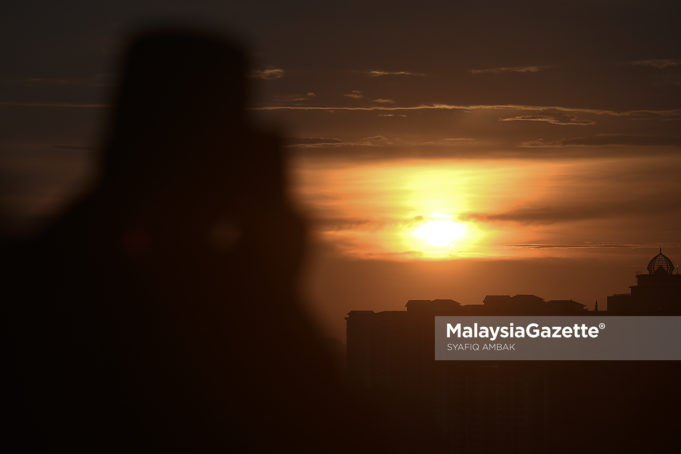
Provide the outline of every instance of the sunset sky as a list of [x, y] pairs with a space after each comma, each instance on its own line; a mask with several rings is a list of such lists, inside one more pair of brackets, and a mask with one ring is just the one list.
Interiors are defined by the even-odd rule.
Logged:
[[231, 34], [249, 47], [253, 61], [251, 114], [261, 124], [282, 131], [287, 140], [293, 196], [309, 220], [311, 235], [304, 287], [310, 306], [333, 338], [343, 339], [344, 315], [353, 309], [398, 310], [410, 299], [453, 298], [465, 304], [480, 303], [486, 294], [534, 293], [545, 298], [571, 298], [591, 306], [597, 298], [603, 306], [606, 295], [625, 291], [660, 246], [676, 262], [681, 263], [681, 9], [678, 2], [480, 2], [316, 2], [196, 2], [139, 0], [108, 2], [8, 2], [0, 19], [0, 212], [15, 231], [25, 231], [38, 219], [58, 212], [67, 200], [86, 186], [92, 171], [120, 51], [129, 33], [141, 26], [164, 22], [201, 24]]

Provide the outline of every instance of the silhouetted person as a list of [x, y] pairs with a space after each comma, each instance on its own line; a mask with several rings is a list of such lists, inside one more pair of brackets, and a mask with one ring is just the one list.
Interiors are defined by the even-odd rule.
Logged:
[[127, 55], [96, 185], [90, 192], [37, 238], [3, 251], [8, 286], [16, 296], [4, 302], [8, 355], [13, 359], [8, 373], [12, 430], [26, 451], [113, 452], [287, 452], [336, 452], [408, 449], [409, 434], [403, 431], [398, 439], [392, 438], [392, 418], [376, 417], [371, 403], [359, 401], [341, 385], [338, 372], [316, 330], [301, 307], [297, 290], [305, 237], [303, 224], [287, 199], [282, 149], [276, 136], [255, 130], [246, 115], [248, 65], [241, 50], [214, 37], [174, 31], [162, 31], [138, 36]]

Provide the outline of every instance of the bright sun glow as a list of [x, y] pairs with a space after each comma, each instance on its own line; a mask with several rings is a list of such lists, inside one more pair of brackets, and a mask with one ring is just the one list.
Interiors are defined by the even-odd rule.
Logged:
[[530, 256], [541, 254], [543, 250], [510, 246], [532, 244], [540, 239], [547, 239], [546, 225], [517, 222], [509, 215], [509, 221], [490, 221], [498, 214], [511, 214], [526, 207], [549, 206], [559, 194], [555, 193], [555, 177], [563, 175], [578, 175], [582, 164], [573, 168], [564, 163], [535, 163], [530, 166], [526, 161], [498, 160], [493, 162], [452, 160], [434, 163], [416, 159], [392, 164], [384, 161], [341, 164], [303, 157], [297, 168], [297, 195], [310, 209], [310, 213], [321, 213], [323, 218], [316, 233], [326, 242], [349, 257], [400, 261], [409, 260], [453, 260], [463, 258]]
[[448, 219], [436, 219], [426, 221], [422, 223], [414, 229], [412, 233], [414, 237], [425, 241], [429, 246], [445, 248], [451, 247], [455, 241], [465, 237], [467, 228], [465, 224]]

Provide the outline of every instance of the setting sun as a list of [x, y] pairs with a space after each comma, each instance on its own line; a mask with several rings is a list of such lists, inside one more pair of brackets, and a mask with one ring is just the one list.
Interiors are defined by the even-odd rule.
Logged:
[[414, 237], [425, 241], [428, 245], [436, 247], [451, 247], [455, 240], [465, 237], [467, 228], [465, 224], [448, 219], [432, 219], [424, 222], [415, 228], [412, 233]]

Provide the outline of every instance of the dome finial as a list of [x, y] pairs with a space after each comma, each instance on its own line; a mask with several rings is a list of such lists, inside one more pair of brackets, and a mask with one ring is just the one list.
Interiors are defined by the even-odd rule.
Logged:
[[668, 274], [673, 274], [675, 267], [672, 261], [666, 256], [662, 253], [662, 249], [660, 246], [659, 250], [660, 250], [659, 254], [652, 258], [649, 263], [647, 267], [649, 274], [656, 274], [659, 270]]

